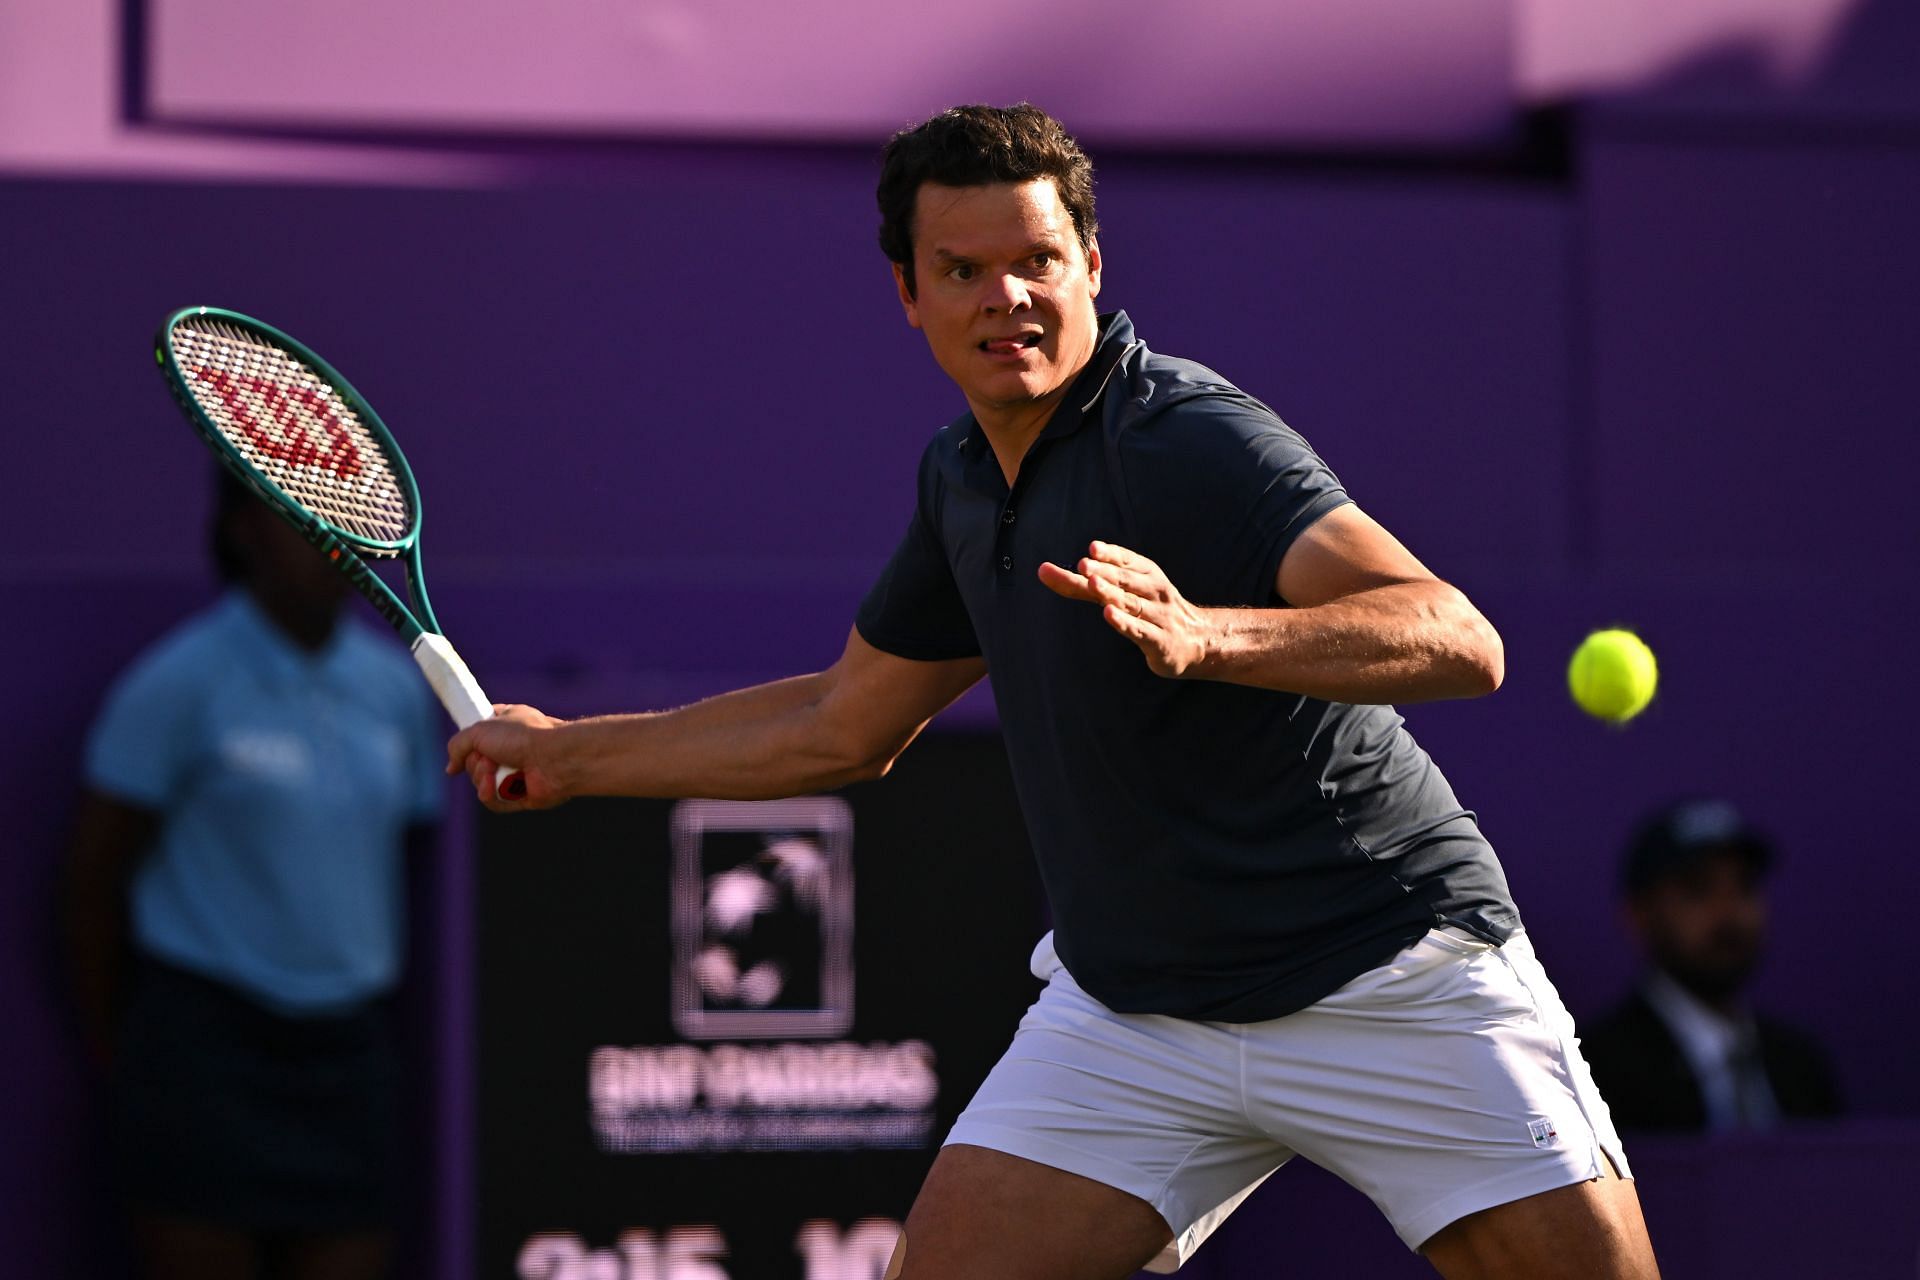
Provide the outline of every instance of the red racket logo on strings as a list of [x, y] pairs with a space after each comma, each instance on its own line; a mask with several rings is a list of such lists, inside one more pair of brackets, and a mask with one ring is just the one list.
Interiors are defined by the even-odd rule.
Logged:
[[[257, 452], [295, 466], [317, 467], [349, 480], [364, 470], [364, 461], [349, 429], [338, 421], [327, 399], [305, 386], [290, 387], [250, 375], [235, 375], [225, 370], [198, 368], [188, 370], [197, 381], [210, 387], [224, 402], [233, 420]], [[245, 393], [250, 392], [263, 405], [273, 421], [264, 423]], [[321, 439], [310, 424], [317, 424], [328, 439]]]

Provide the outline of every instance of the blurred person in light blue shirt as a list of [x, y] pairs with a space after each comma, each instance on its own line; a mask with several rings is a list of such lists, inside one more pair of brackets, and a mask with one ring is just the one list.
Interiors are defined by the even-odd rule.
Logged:
[[426, 844], [442, 791], [439, 711], [410, 660], [388, 637], [341, 614], [347, 583], [303, 538], [222, 472], [213, 525], [214, 557], [232, 590], [147, 649], [110, 688], [87, 742], [84, 795], [70, 863], [67, 909], [72, 967], [83, 1033], [109, 1079], [117, 1154], [140, 1253], [151, 1277], [306, 1277], [351, 1280], [387, 1275], [395, 1197], [397, 1066], [385, 1005], [400, 977], [404, 942], [405, 850]]

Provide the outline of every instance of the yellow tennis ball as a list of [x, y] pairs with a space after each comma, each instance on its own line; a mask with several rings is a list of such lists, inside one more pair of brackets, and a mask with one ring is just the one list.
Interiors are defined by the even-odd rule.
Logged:
[[1573, 698], [1581, 708], [1593, 716], [1615, 723], [1623, 723], [1640, 713], [1653, 700], [1658, 680], [1658, 667], [1653, 653], [1637, 635], [1625, 629], [1609, 629], [1590, 633], [1574, 652], [1568, 671], [1568, 683]]

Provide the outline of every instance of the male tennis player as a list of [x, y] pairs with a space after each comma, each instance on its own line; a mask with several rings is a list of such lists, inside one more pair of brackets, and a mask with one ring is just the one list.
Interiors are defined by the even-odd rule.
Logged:
[[[914, 520], [861, 608], [841, 658], [826, 671], [735, 692], [672, 712], [562, 722], [518, 706], [455, 737], [449, 755], [494, 809], [539, 808], [579, 794], [773, 798], [881, 776], [935, 713], [990, 673], [1026, 819], [1057, 924], [1032, 957], [1047, 986], [934, 1162], [887, 1275], [915, 1280], [1117, 1280], [1148, 1264], [1170, 1271], [1272, 1170], [1297, 1152], [1355, 1184], [1446, 1277], [1649, 1278], [1657, 1271], [1618, 1140], [1575, 1045], [1571, 1022], [1533, 955], [1490, 847], [1387, 703], [1489, 693], [1502, 678], [1502, 643], [1475, 608], [1353, 504], [1320, 459], [1265, 407], [1202, 366], [1149, 352], [1123, 313], [1096, 314], [1102, 271], [1089, 161], [1056, 121], [1027, 106], [955, 109], [892, 139], [880, 179], [881, 234], [903, 308], [969, 406], [924, 452]], [[496, 761], [525, 771], [527, 800], [503, 804], [492, 791]]]

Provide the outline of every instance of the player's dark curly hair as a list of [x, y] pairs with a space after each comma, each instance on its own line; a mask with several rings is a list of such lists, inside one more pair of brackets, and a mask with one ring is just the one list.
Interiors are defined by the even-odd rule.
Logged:
[[1089, 250], [1097, 229], [1092, 163], [1061, 123], [1029, 103], [1003, 108], [978, 105], [955, 107], [893, 137], [885, 149], [877, 196], [881, 217], [878, 243], [891, 261], [901, 266], [910, 296], [916, 293], [913, 259], [913, 216], [918, 189], [926, 181], [959, 188], [1051, 178], [1072, 220], [1083, 248]]

